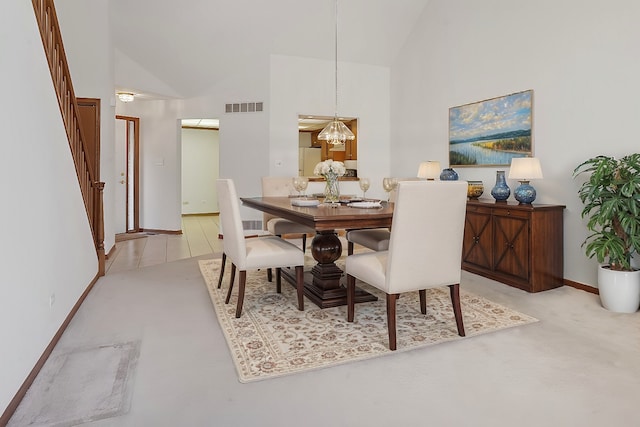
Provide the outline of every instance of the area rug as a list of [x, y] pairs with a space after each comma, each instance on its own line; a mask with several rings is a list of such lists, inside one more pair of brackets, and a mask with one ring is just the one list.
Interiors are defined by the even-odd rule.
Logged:
[[[230, 263], [227, 264], [222, 289], [216, 289], [221, 259], [199, 260], [199, 265], [237, 370], [240, 382], [251, 382], [390, 354], [386, 324], [386, 300], [383, 293], [361, 282], [356, 285], [378, 296], [378, 301], [356, 304], [354, 323], [346, 322], [346, 306], [321, 309], [305, 298], [305, 311], [298, 311], [294, 287], [283, 280], [282, 294], [276, 293], [275, 282], [267, 282], [265, 271], [248, 271], [242, 316], [236, 320], [237, 279], [229, 305], [224, 303], [229, 281]], [[418, 292], [402, 294], [397, 303], [397, 353], [448, 341], [466, 339], [458, 336], [448, 288], [427, 290], [427, 315], [421, 315]], [[461, 300], [466, 336], [468, 337], [535, 322], [536, 319], [460, 289]]]

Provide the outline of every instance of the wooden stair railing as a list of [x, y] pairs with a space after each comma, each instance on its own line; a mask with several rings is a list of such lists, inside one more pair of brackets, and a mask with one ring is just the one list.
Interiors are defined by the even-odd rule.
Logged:
[[41, 36], [45, 53], [47, 58], [60, 109], [64, 123], [73, 159], [87, 214], [91, 227], [99, 263], [99, 276], [105, 275], [104, 223], [103, 218], [103, 196], [104, 182], [100, 182], [93, 169], [92, 165], [88, 160], [90, 156], [80, 123], [78, 106], [72, 84], [71, 77], [64, 49], [63, 42], [54, 5], [54, 0], [32, 0], [33, 5]]

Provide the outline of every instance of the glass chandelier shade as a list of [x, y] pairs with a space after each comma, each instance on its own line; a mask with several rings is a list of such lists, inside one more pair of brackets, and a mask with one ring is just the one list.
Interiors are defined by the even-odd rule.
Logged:
[[329, 143], [333, 145], [344, 145], [347, 140], [354, 140], [355, 138], [354, 134], [351, 131], [345, 124], [336, 117], [335, 117], [333, 121], [331, 122], [322, 130], [318, 136], [318, 140], [325, 140]]

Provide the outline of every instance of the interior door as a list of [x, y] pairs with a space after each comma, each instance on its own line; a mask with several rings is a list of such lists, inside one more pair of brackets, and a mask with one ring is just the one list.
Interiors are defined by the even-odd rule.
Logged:
[[95, 174], [94, 180], [101, 181], [100, 176], [100, 99], [94, 98], [77, 98], [78, 111], [83, 133], [88, 151], [88, 161], [91, 165], [91, 167]]
[[116, 115], [115, 162], [116, 181], [114, 185], [115, 209], [115, 230], [117, 234], [135, 232], [139, 231], [139, 172], [139, 118]]

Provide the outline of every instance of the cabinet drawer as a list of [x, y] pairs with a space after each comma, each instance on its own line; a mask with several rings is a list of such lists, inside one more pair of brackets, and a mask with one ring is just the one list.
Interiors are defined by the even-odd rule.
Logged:
[[511, 217], [527, 219], [530, 218], [530, 212], [518, 210], [516, 209], [510, 209], [506, 208], [504, 209], [493, 209], [493, 215], [498, 216]]
[[492, 210], [493, 209], [489, 207], [475, 206], [467, 206], [467, 212], [473, 213], [490, 214], [491, 214]]

